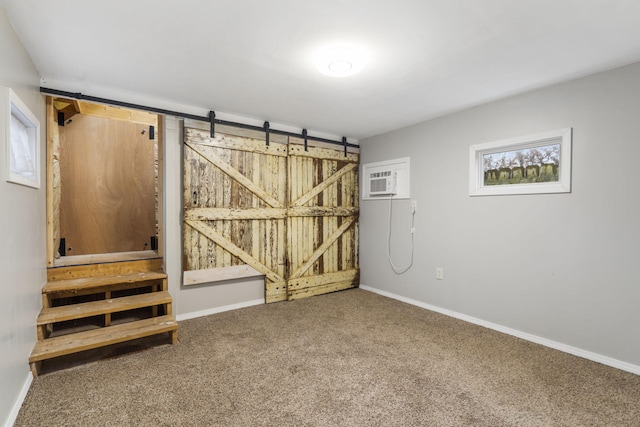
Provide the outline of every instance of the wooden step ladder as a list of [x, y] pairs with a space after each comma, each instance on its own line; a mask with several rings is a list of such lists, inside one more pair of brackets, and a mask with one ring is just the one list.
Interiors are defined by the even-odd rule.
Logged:
[[[171, 343], [176, 344], [178, 325], [172, 313], [172, 299], [167, 289], [167, 276], [162, 270], [162, 259], [143, 260], [48, 268], [48, 281], [42, 290], [42, 309], [37, 319], [37, 332], [38, 340], [30, 356], [29, 360], [33, 376], [37, 377], [42, 361], [74, 353], [154, 335], [168, 333]], [[121, 319], [111, 319], [115, 314], [120, 314]]]

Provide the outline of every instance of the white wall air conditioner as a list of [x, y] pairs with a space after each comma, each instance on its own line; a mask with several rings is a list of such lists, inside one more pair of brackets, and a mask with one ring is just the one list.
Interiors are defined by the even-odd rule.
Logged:
[[371, 196], [396, 195], [397, 191], [397, 171], [389, 169], [370, 173], [368, 177], [368, 195]]
[[361, 188], [362, 200], [385, 200], [385, 196], [393, 196], [393, 199], [410, 199], [410, 158], [406, 157], [397, 159], [387, 160], [365, 164], [362, 165], [361, 181], [362, 179]]

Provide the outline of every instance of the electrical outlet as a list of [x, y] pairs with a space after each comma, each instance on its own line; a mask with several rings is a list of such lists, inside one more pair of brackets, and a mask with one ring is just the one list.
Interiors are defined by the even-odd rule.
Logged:
[[439, 280], [443, 280], [444, 278], [444, 269], [441, 267], [437, 267], [436, 270], [436, 279]]
[[417, 211], [417, 200], [411, 200], [411, 211], [412, 213], [416, 213]]

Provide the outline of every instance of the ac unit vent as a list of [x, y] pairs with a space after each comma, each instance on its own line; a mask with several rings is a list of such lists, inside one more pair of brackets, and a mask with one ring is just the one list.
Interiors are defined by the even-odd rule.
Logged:
[[369, 178], [369, 195], [375, 196], [378, 195], [389, 195], [396, 194], [396, 172], [391, 170], [386, 170], [384, 171], [374, 172], [370, 173]]

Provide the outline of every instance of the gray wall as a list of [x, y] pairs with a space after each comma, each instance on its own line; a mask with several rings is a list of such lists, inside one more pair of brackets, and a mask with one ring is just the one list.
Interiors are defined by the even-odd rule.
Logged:
[[[362, 163], [411, 156], [411, 196], [417, 200], [415, 266], [405, 275], [394, 275], [386, 259], [388, 201], [362, 201], [361, 212], [360, 253], [363, 285], [386, 292], [631, 364], [640, 366], [640, 341], [637, 334], [640, 323], [640, 247], [640, 189], [640, 64], [635, 64], [478, 107], [361, 141]], [[468, 161], [469, 145], [538, 133], [572, 126], [573, 130], [572, 193], [564, 194], [468, 197]], [[393, 255], [395, 264], [404, 265], [408, 259], [409, 201], [394, 202]], [[444, 267], [445, 280], [435, 280], [435, 267]]]
[[[11, 87], [41, 121], [42, 147], [41, 189], [38, 190], [5, 182], [6, 147], [0, 143], [0, 319], [0, 425], [4, 425], [13, 416], [11, 412], [23, 388], [30, 380], [28, 358], [36, 339], [35, 319], [40, 308], [40, 291], [46, 280], [45, 229], [44, 148], [45, 112], [44, 102], [38, 90], [40, 78], [28, 55], [22, 47], [2, 7], [0, 9], [0, 86]], [[4, 116], [1, 128], [4, 133]]]

